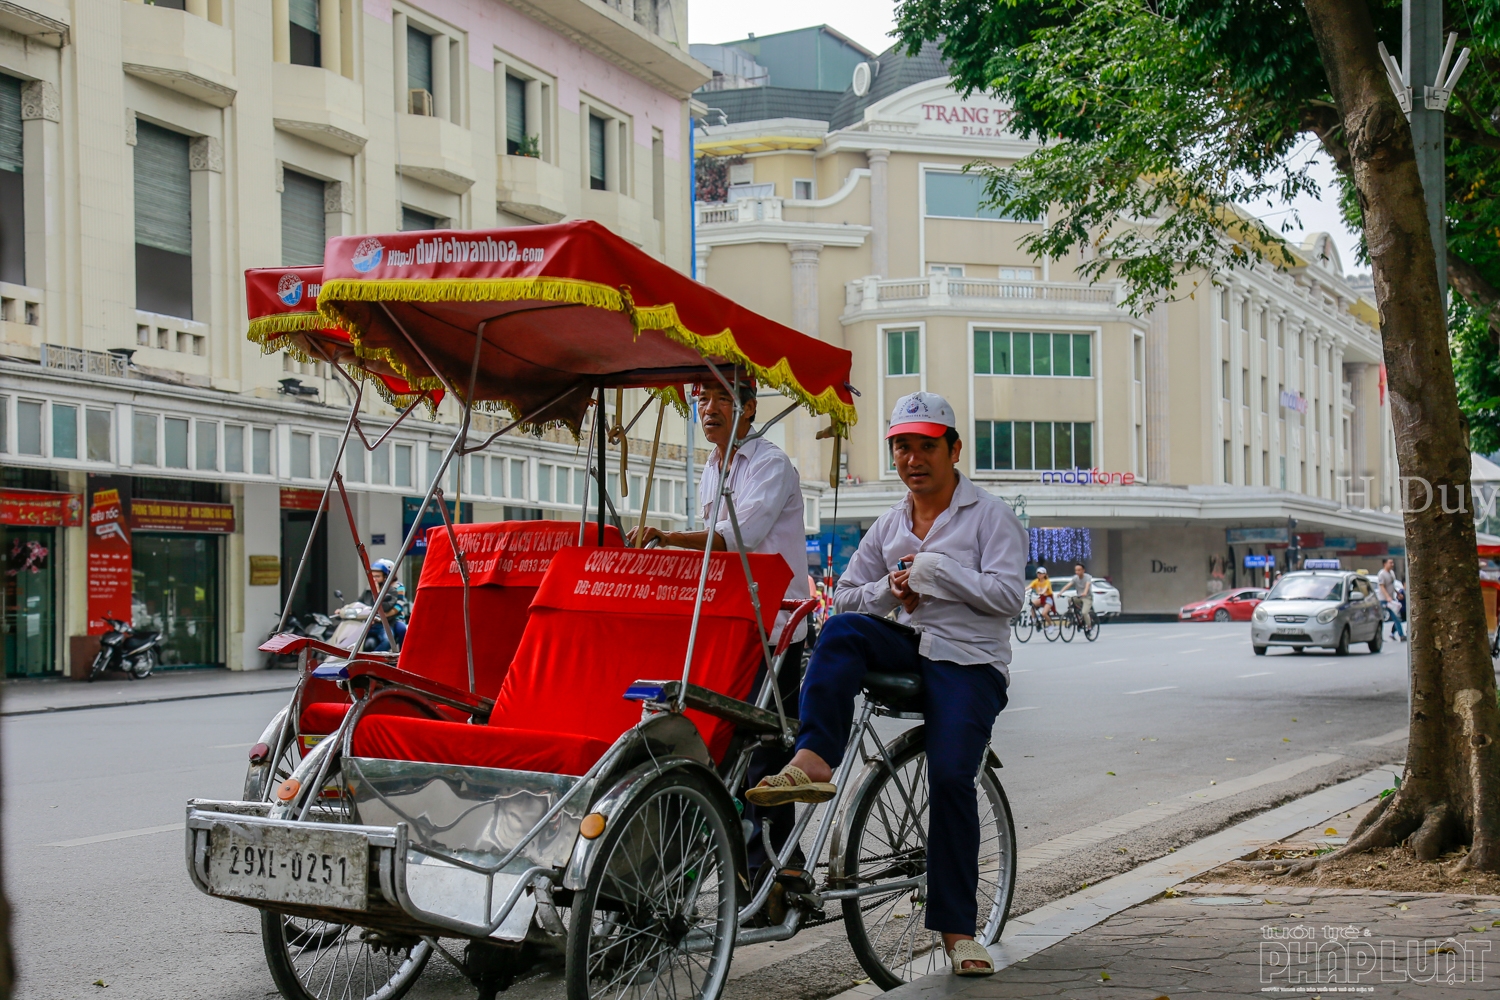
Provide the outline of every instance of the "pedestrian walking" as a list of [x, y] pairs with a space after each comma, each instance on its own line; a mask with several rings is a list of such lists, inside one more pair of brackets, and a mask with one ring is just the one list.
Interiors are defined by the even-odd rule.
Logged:
[[1397, 641], [1405, 641], [1405, 633], [1402, 621], [1402, 602], [1398, 596], [1399, 583], [1394, 572], [1395, 559], [1386, 558], [1377, 577], [1378, 597], [1393, 628], [1392, 638]]

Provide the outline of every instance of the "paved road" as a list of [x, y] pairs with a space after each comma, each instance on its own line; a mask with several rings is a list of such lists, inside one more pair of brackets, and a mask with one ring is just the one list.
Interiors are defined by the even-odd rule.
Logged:
[[[1296, 795], [1400, 756], [1405, 715], [1405, 646], [1388, 644], [1383, 655], [1251, 655], [1247, 624], [1108, 626], [1098, 643], [1048, 644], [1038, 636], [1016, 651], [1010, 707], [1000, 716], [995, 741], [1023, 852], [1016, 910], [1029, 909]], [[283, 696], [264, 694], [7, 718], [3, 721], [7, 883], [17, 913], [22, 997], [205, 998], [260, 1000], [272, 992], [252, 911], [200, 896], [183, 870], [181, 818], [185, 798], [236, 796], [243, 776], [245, 752]], [[827, 997], [861, 977], [835, 922], [785, 944], [745, 949], [737, 960], [729, 997]], [[410, 996], [415, 1000], [474, 995], [452, 970], [435, 960]], [[512, 990], [520, 998], [560, 995], [556, 977], [542, 977]]]

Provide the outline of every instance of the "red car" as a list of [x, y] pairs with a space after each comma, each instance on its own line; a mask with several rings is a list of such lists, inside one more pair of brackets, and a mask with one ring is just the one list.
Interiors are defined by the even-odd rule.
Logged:
[[1267, 591], [1263, 588], [1246, 587], [1224, 591], [1197, 602], [1186, 605], [1179, 611], [1179, 619], [1185, 621], [1216, 621], [1221, 622], [1250, 620], [1255, 607], [1265, 598]]

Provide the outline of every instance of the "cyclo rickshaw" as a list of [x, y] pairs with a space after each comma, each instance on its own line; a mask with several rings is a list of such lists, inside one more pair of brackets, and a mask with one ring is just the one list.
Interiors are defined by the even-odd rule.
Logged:
[[[442, 393], [459, 404], [462, 420], [399, 551], [406, 557], [432, 504], [443, 522], [431, 529], [405, 642], [397, 654], [351, 652], [302, 636], [277, 634], [263, 648], [299, 657], [299, 686], [253, 748], [242, 801], [192, 800], [187, 807], [186, 864], [201, 891], [259, 909], [270, 974], [287, 999], [402, 996], [435, 952], [491, 997], [536, 963], [563, 964], [568, 997], [719, 997], [736, 946], [783, 940], [841, 915], [857, 960], [882, 989], [947, 967], [938, 935], [924, 929], [926, 772], [922, 725], [920, 676], [872, 673], [830, 803], [804, 808], [780, 852], [762, 827], [769, 858], [762, 877], [747, 870], [747, 828], [735, 804], [752, 750], [795, 737], [775, 681], [794, 630], [816, 601], [779, 602], [792, 572], [778, 556], [625, 547], [605, 471], [608, 446], [626, 441], [620, 391], [640, 387], [658, 398], [657, 441], [666, 404], [683, 405], [682, 385], [716, 381], [732, 391], [750, 375], [793, 400], [756, 435], [802, 405], [843, 435], [854, 420], [849, 353], [758, 316], [671, 270], [592, 222], [479, 233], [426, 232], [331, 239], [323, 267], [247, 273], [253, 340], [333, 365], [355, 398], [341, 447], [377, 448], [361, 426], [360, 397], [367, 383], [403, 409], [392, 428]], [[587, 440], [595, 511], [586, 492], [578, 520], [456, 524], [441, 488], [450, 466], [508, 431], [562, 423]], [[1017, 870], [1013, 824], [990, 750], [975, 782], [981, 829], [978, 940], [994, 943], [1006, 918]], [[513, 419], [483, 441], [469, 440], [474, 408], [506, 409]], [[730, 475], [723, 475], [708, 523], [739, 525]], [[317, 517], [346, 495], [336, 460]], [[768, 632], [779, 610], [790, 617], [773, 648]], [[606, 390], [617, 390], [614, 428], [606, 422]], [[389, 574], [374, 599], [377, 609], [397, 576]]]

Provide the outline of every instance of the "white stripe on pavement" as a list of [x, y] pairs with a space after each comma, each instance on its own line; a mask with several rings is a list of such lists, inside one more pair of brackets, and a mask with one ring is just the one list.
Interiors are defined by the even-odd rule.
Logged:
[[77, 847], [173, 831], [181, 832], [184, 828], [182, 822], [172, 824], [124, 831], [45, 844], [40, 846], [61, 847]]
[[1353, 745], [1362, 746], [1381, 746], [1405, 740], [1410, 733], [1406, 726], [1383, 735], [1358, 741]]
[[1024, 706], [1020, 707], [1016, 707], [1012, 708], [1008, 707], [1005, 711], [1012, 712], [1035, 710], [1039, 706]]
[[1123, 692], [1127, 695], [1136, 695], [1176, 689], [1179, 686], [1173, 685], [1162, 686]]
[[1267, 671], [1262, 671], [1260, 672], [1251, 673], [1243, 675], [1238, 675], [1238, 679], [1243, 679], [1271, 675], [1275, 672]]

